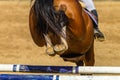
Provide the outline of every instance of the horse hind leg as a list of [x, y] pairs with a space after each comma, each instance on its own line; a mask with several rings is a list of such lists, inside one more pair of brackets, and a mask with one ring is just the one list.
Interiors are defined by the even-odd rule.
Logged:
[[46, 43], [46, 53], [51, 56], [55, 55], [55, 54], [51, 40], [49, 36], [50, 35], [44, 34], [43, 33]]
[[78, 66], [84, 66], [84, 62], [82, 61], [77, 61], [76, 64]]
[[85, 66], [94, 66], [95, 61], [94, 58], [94, 47], [93, 44], [87, 52], [85, 56]]
[[59, 54], [61, 54], [65, 52], [68, 48], [68, 45], [66, 39], [66, 28], [68, 24], [69, 21], [68, 18], [65, 13], [66, 9], [66, 6], [65, 5], [61, 5], [58, 7], [56, 7], [56, 10], [58, 13], [59, 14], [58, 23], [60, 23], [61, 27], [60, 35], [61, 34], [60, 36], [61, 44], [56, 44], [58, 45], [54, 46], [54, 50]]
[[62, 32], [65, 36], [63, 37], [64, 36], [60, 36], [61, 42], [61, 44], [58, 44], [54, 46], [54, 50], [58, 53], [56, 54], [61, 54], [65, 52], [68, 48], [68, 45], [66, 40], [66, 27], [65, 25], [62, 29]]
[[54, 47], [53, 45], [49, 36], [50, 35], [44, 34], [43, 33], [46, 43], [46, 52], [47, 54], [52, 56], [56, 54], [56, 53], [60, 55], [61, 54], [65, 52], [68, 48], [68, 45], [66, 41], [66, 27], [65, 25], [62, 29], [63, 34], [65, 34], [65, 36], [64, 37], [60, 36], [61, 42], [61, 44], [56, 44]]
[[83, 60], [77, 61], [76, 64], [78, 66], [94, 66], [95, 61], [94, 58], [94, 49], [93, 44], [87, 52], [86, 52], [84, 57]]

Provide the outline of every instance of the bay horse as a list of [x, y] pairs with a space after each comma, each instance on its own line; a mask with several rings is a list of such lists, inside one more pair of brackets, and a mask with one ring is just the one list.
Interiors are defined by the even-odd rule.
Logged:
[[66, 61], [70, 61], [76, 63], [77, 66], [94, 66], [94, 61], [95, 63], [94, 56], [94, 31], [93, 26], [94, 26], [92, 21], [88, 14], [87, 14], [79, 3], [78, 0], [35, 0], [35, 1], [32, 7], [31, 8], [29, 18], [29, 22], [30, 30], [33, 40], [39, 47], [44, 47], [42, 46], [46, 45], [46, 52], [53, 52], [50, 54], [57, 54]]

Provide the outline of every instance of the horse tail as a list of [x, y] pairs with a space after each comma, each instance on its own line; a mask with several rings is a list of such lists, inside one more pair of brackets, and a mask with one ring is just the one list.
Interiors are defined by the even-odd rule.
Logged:
[[[39, 28], [37, 29], [41, 29], [43, 33], [46, 33], [48, 28], [52, 29], [56, 34], [60, 36], [61, 35], [61, 31], [62, 27], [68, 23], [67, 20], [68, 22], [68, 20], [64, 12], [63, 11], [59, 11], [57, 12], [53, 6], [53, 0], [36, 0], [34, 6], [34, 10], [38, 20], [38, 26]], [[62, 21], [63, 22], [65, 23], [63, 25]], [[62, 26], [61, 24], [62, 23]]]

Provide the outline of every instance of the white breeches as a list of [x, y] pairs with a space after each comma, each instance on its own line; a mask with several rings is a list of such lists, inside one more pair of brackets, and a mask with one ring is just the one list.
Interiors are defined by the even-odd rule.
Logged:
[[79, 0], [83, 2], [88, 10], [91, 11], [96, 9], [94, 4], [93, 1], [94, 0]]

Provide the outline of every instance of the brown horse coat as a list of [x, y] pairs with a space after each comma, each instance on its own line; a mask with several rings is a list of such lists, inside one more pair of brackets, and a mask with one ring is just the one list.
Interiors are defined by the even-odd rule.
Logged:
[[[85, 62], [85, 65], [89, 66], [93, 66], [94, 64], [94, 36], [93, 25], [92, 21], [89, 16], [85, 13], [83, 9], [77, 0], [54, 0], [54, 6], [56, 10], [56, 11], [61, 9], [62, 10], [64, 11], [69, 20], [69, 26], [68, 24], [66, 32], [67, 37], [66, 41], [67, 41], [69, 47], [67, 51], [66, 51], [61, 55], [60, 56], [65, 60], [71, 61], [76, 63], [78, 65], [83, 65], [83, 62]], [[41, 47], [45, 45], [45, 41], [42, 35], [42, 32], [37, 30], [37, 19], [34, 10], [34, 6], [36, 5], [33, 5], [33, 7], [31, 9], [29, 18], [30, 30], [32, 37], [34, 41], [37, 45]], [[55, 43], [56, 44], [58, 40], [58, 38], [57, 37], [53, 37], [55, 36], [54, 34], [50, 34], [51, 39], [53, 44]]]

